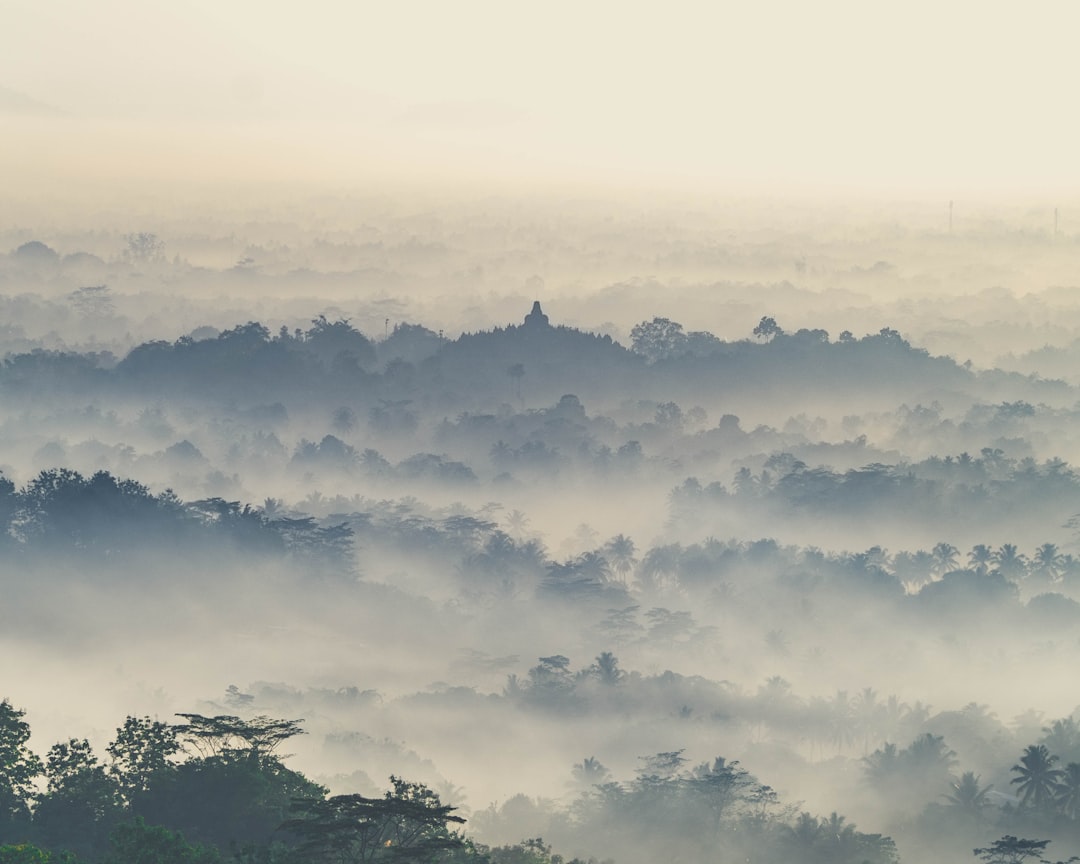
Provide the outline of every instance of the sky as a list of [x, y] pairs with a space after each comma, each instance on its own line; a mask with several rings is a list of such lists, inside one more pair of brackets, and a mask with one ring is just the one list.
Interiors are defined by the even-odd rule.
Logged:
[[0, 30], [0, 128], [6, 140], [0, 179], [34, 187], [62, 181], [266, 181], [359, 184], [390, 181], [515, 184], [584, 184], [687, 189], [906, 193], [947, 197], [975, 192], [1053, 196], [1079, 192], [1080, 123], [1074, 109], [1080, 57], [1071, 44], [1076, 9], [1068, 2], [739, 2], [490, 2], [486, 0], [294, 3], [128, 0], [6, 0]]

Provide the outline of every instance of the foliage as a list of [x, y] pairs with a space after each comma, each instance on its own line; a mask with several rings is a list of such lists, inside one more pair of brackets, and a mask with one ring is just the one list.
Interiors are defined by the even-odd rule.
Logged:
[[463, 824], [465, 820], [453, 814], [454, 807], [442, 804], [436, 794], [422, 785], [391, 777], [393, 789], [379, 800], [359, 795], [341, 795], [325, 798], [296, 800], [290, 809], [299, 816], [286, 821], [282, 827], [300, 837], [299, 853], [309, 861], [342, 862], [346, 864], [374, 861], [437, 861], [445, 853], [465, 848], [465, 840], [448, 829], [448, 824]]
[[135, 817], [131, 822], [118, 825], [110, 835], [110, 851], [103, 864], [219, 864], [223, 859], [219, 852], [211, 847], [188, 843], [181, 834], [159, 825], [148, 825], [142, 817]]
[[14, 707], [5, 698], [0, 704], [0, 842], [13, 837], [29, 819], [31, 805], [35, 792], [34, 780], [43, 772], [40, 759], [25, 745], [30, 736], [30, 726], [23, 719], [25, 712]]

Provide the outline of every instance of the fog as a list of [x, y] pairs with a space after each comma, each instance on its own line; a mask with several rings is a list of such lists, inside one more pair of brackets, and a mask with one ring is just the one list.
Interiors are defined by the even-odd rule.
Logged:
[[[921, 861], [1020, 831], [1067, 843], [1072, 822], [1015, 797], [1010, 766], [1078, 708], [1066, 685], [1078, 650], [1075, 381], [1055, 375], [1077, 338], [1067, 272], [1072, 233], [1005, 205], [962, 223], [939, 206], [833, 208], [802, 203], [720, 202], [543, 197], [416, 200], [302, 197], [252, 214], [224, 206], [210, 222], [184, 212], [105, 219], [94, 229], [14, 227], [5, 230], [3, 416], [6, 698], [25, 712], [38, 753], [74, 735], [103, 753], [125, 715], [177, 722], [177, 713], [304, 718], [288, 763], [335, 794], [378, 794], [391, 774], [426, 784], [466, 816], [466, 832], [497, 856], [525, 838], [540, 836], [562, 854], [637, 861], [657, 851], [634, 832], [635, 809], [676, 801], [693, 814], [700, 784], [723, 778], [733, 798], [697, 834], [654, 812], [655, 842], [732, 845], [736, 824], [757, 819], [751, 847], [773, 857], [832, 812], [857, 826], [849, 853]], [[999, 792], [962, 819], [947, 796], [966, 771]]]
[[833, 862], [1062, 861], [1080, 853], [1080, 702], [1070, 684], [1080, 656], [1080, 304], [1075, 266], [1080, 234], [1066, 6], [1051, 3], [1024, 16], [967, 4], [878, 19], [856, 4], [657, 10], [551, 4], [542, 16], [486, 3], [344, 7], [329, 0], [291, 11], [197, 2], [177, 11], [118, 0], [91, 8], [14, 2], [0, 43], [0, 594], [0, 859], [112, 864], [132, 860], [267, 862], [411, 860], [500, 864], [732, 860]]

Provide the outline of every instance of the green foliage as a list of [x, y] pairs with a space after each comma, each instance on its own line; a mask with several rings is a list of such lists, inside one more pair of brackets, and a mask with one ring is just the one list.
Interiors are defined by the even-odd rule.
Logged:
[[34, 781], [42, 772], [41, 760], [25, 745], [30, 736], [30, 726], [22, 719], [25, 712], [13, 707], [5, 698], [0, 704], [0, 842], [14, 837], [29, 820], [30, 807], [35, 793]]
[[149, 791], [155, 778], [163, 775], [174, 767], [170, 760], [180, 749], [176, 728], [147, 717], [139, 718], [128, 716], [123, 725], [117, 729], [116, 739], [107, 747], [107, 752], [113, 761], [108, 770], [128, 804], [136, 797]]
[[325, 789], [286, 767], [272, 756], [260, 756], [256, 750], [229, 750], [222, 754], [187, 760], [154, 783], [151, 792], [139, 799], [138, 812], [151, 823], [167, 825], [181, 831], [192, 840], [226, 849], [235, 844], [265, 845], [281, 836], [276, 832], [286, 818], [293, 799], [318, 797], [325, 794]]
[[0, 845], [0, 864], [75, 864], [75, 858], [70, 853], [54, 852], [29, 844], [21, 844], [17, 845]]
[[72, 739], [54, 745], [48, 752], [46, 762], [47, 792], [40, 799], [34, 812], [35, 835], [50, 848], [69, 850], [84, 858], [94, 858], [104, 850], [110, 830], [121, 816], [121, 803], [117, 786], [98, 760], [87, 740]]
[[422, 785], [390, 777], [394, 789], [379, 800], [358, 795], [339, 795], [327, 799], [313, 798], [297, 800], [290, 809], [299, 816], [285, 822], [282, 827], [302, 838], [299, 850], [305, 861], [341, 864], [376, 861], [439, 861], [448, 853], [466, 848], [464, 839], [448, 829], [450, 823], [463, 824], [465, 820], [453, 814], [454, 807], [441, 804], [438, 795]]
[[110, 836], [111, 846], [109, 854], [105, 859], [105, 864], [219, 864], [223, 859], [216, 849], [186, 842], [182, 834], [161, 826], [149, 825], [140, 817], [136, 817], [132, 822], [118, 825]]

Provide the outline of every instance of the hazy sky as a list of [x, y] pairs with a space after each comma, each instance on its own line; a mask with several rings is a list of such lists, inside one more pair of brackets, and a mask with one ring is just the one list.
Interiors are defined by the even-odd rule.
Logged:
[[[776, 188], [902, 190], [948, 197], [970, 190], [1060, 194], [1079, 191], [1080, 122], [1074, 109], [1080, 59], [1072, 44], [1078, 10], [1069, 2], [729, 2], [407, 2], [200, 0], [167, 3], [144, 0], [5, 0], [0, 40], [0, 125], [10, 150], [0, 163], [3, 179], [31, 175], [41, 182], [63, 176], [340, 178], [349, 182], [396, 176], [617, 182], [656, 186], [683, 184], [721, 191], [734, 183]], [[66, 112], [59, 118], [34, 117], [17, 107], [12, 92]]]

